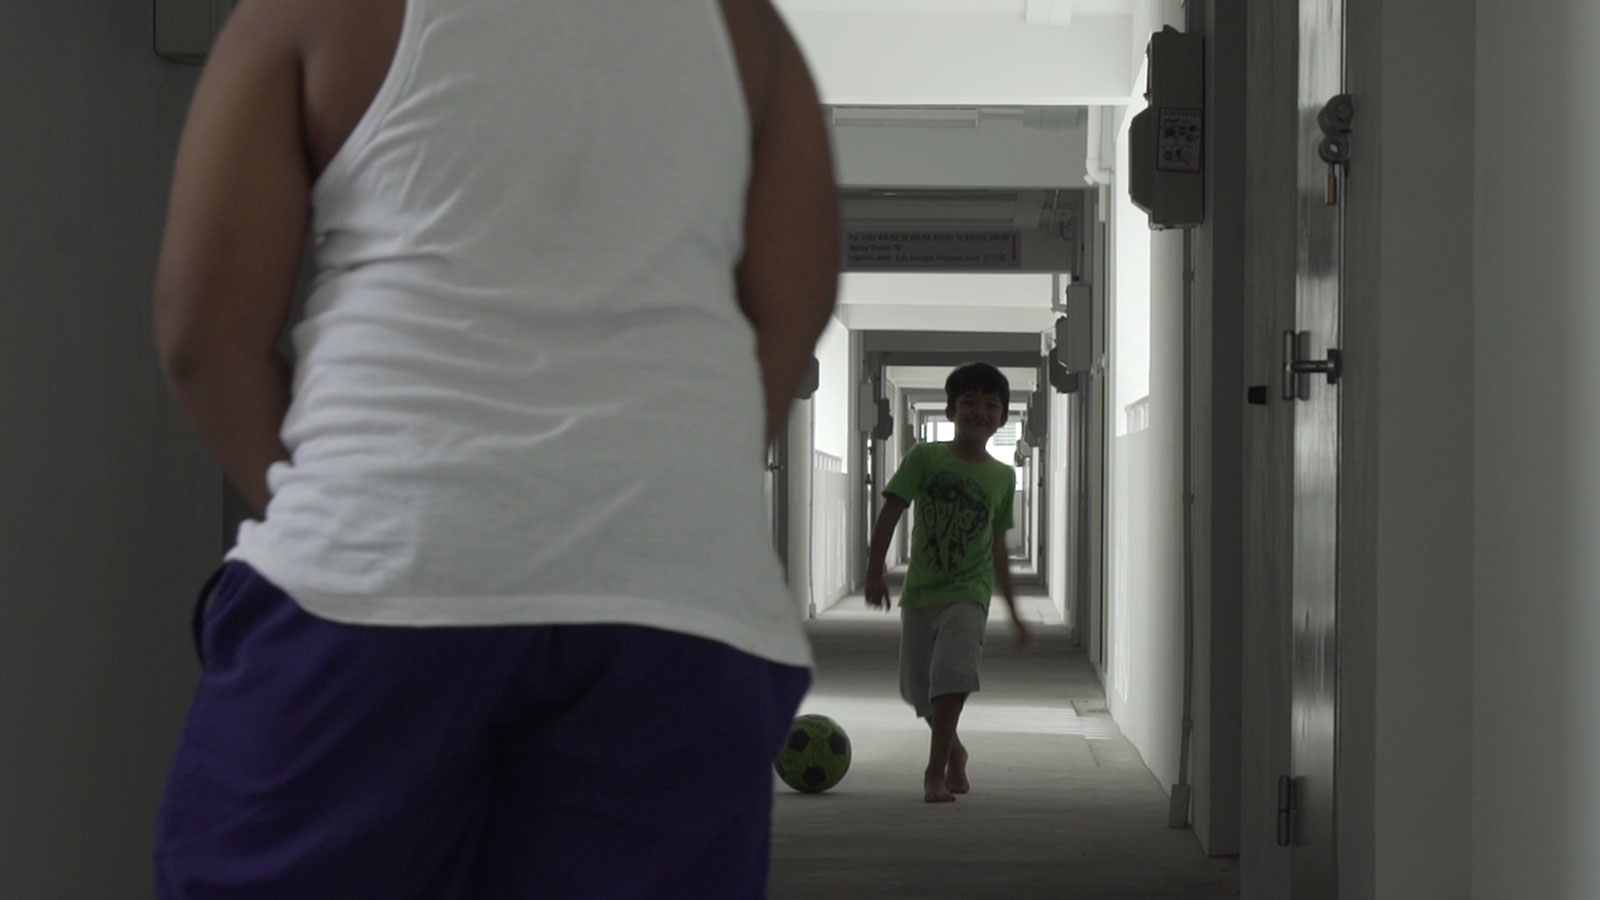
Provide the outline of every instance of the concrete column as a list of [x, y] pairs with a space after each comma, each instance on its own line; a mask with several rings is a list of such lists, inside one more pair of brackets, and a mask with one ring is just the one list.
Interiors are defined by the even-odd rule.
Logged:
[[1081, 446], [1082, 436], [1076, 434], [1073, 428], [1071, 395], [1062, 394], [1047, 386], [1049, 410], [1047, 418], [1049, 431], [1045, 448], [1047, 497], [1043, 502], [1047, 519], [1046, 532], [1049, 541], [1045, 563], [1048, 593], [1065, 619], [1071, 606], [1069, 592], [1076, 579], [1076, 567], [1085, 563], [1070, 551], [1078, 539], [1076, 505], [1083, 500], [1076, 489], [1077, 475], [1070, 463], [1082, 455], [1073, 448]]
[[[1600, 176], [1594, 168], [1600, 133], [1600, 9], [1590, 0], [1478, 0], [1477, 9], [1475, 294], [1472, 305], [1474, 371], [1451, 373], [1458, 388], [1473, 387], [1474, 480], [1473, 603], [1453, 602], [1450, 617], [1474, 616], [1472, 680], [1472, 897], [1476, 900], [1575, 900], [1600, 896], [1600, 706], [1595, 699], [1600, 667], [1600, 415]], [[1461, 298], [1435, 291], [1438, 315], [1465, 315]]]

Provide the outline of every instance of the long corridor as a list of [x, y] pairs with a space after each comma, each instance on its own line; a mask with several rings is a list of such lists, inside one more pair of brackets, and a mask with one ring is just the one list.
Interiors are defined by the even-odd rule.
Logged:
[[971, 755], [971, 792], [952, 804], [924, 804], [920, 776], [926, 760], [928, 728], [899, 700], [897, 686], [897, 616], [869, 610], [858, 594], [809, 623], [817, 659], [815, 684], [802, 710], [835, 718], [853, 739], [853, 766], [841, 784], [822, 795], [802, 795], [777, 782], [771, 899], [870, 898], [877, 900], [953, 900], [1073, 898], [1120, 900], [1220, 900], [1239, 896], [1236, 861], [1206, 859], [1191, 831], [1167, 829], [1167, 796], [1105, 711], [1105, 695], [1084, 656], [1074, 648], [1047, 598], [1023, 597], [1024, 617], [1032, 621], [1033, 641], [1019, 652], [999, 599], [994, 604], [982, 665], [983, 689], [968, 703], [959, 732]]

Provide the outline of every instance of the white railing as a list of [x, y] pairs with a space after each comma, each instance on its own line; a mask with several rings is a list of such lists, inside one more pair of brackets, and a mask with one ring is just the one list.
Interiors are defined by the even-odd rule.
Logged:
[[1147, 395], [1127, 405], [1124, 411], [1126, 428], [1125, 433], [1135, 433], [1145, 430], [1150, 427], [1150, 397]]
[[812, 592], [819, 610], [827, 608], [849, 592], [848, 554], [849, 512], [849, 479], [842, 459], [820, 451], [814, 451], [812, 531]]

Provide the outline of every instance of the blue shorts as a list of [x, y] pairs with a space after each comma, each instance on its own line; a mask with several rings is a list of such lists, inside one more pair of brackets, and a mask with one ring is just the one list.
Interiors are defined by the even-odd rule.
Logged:
[[809, 671], [760, 659], [715, 642], [655, 629], [613, 625], [432, 628], [350, 626], [314, 617], [244, 564], [230, 563], [208, 585], [195, 623], [203, 670], [164, 793], [157, 825], [156, 868], [160, 900], [259, 898], [263, 900], [433, 900], [525, 898], [760, 898], [766, 894], [774, 759], [809, 682]]

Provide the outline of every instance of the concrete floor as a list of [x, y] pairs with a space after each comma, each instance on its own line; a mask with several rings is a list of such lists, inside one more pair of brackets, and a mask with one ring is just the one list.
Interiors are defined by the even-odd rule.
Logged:
[[856, 595], [810, 623], [817, 660], [814, 687], [802, 709], [836, 718], [853, 740], [853, 766], [840, 785], [822, 795], [802, 795], [777, 783], [770, 899], [860, 898], [883, 900], [1074, 898], [1122, 900], [1214, 900], [1238, 897], [1237, 861], [1206, 859], [1191, 831], [1167, 829], [1168, 797], [1106, 713], [1102, 688], [1082, 653], [1073, 649], [1048, 599], [1024, 597], [1024, 616], [1033, 622], [1033, 645], [1019, 653], [997, 599], [985, 649], [982, 691], [971, 697], [959, 731], [971, 754], [971, 793], [950, 804], [928, 805], [922, 801], [921, 773], [926, 761], [928, 729], [897, 696], [897, 616], [869, 610]]

